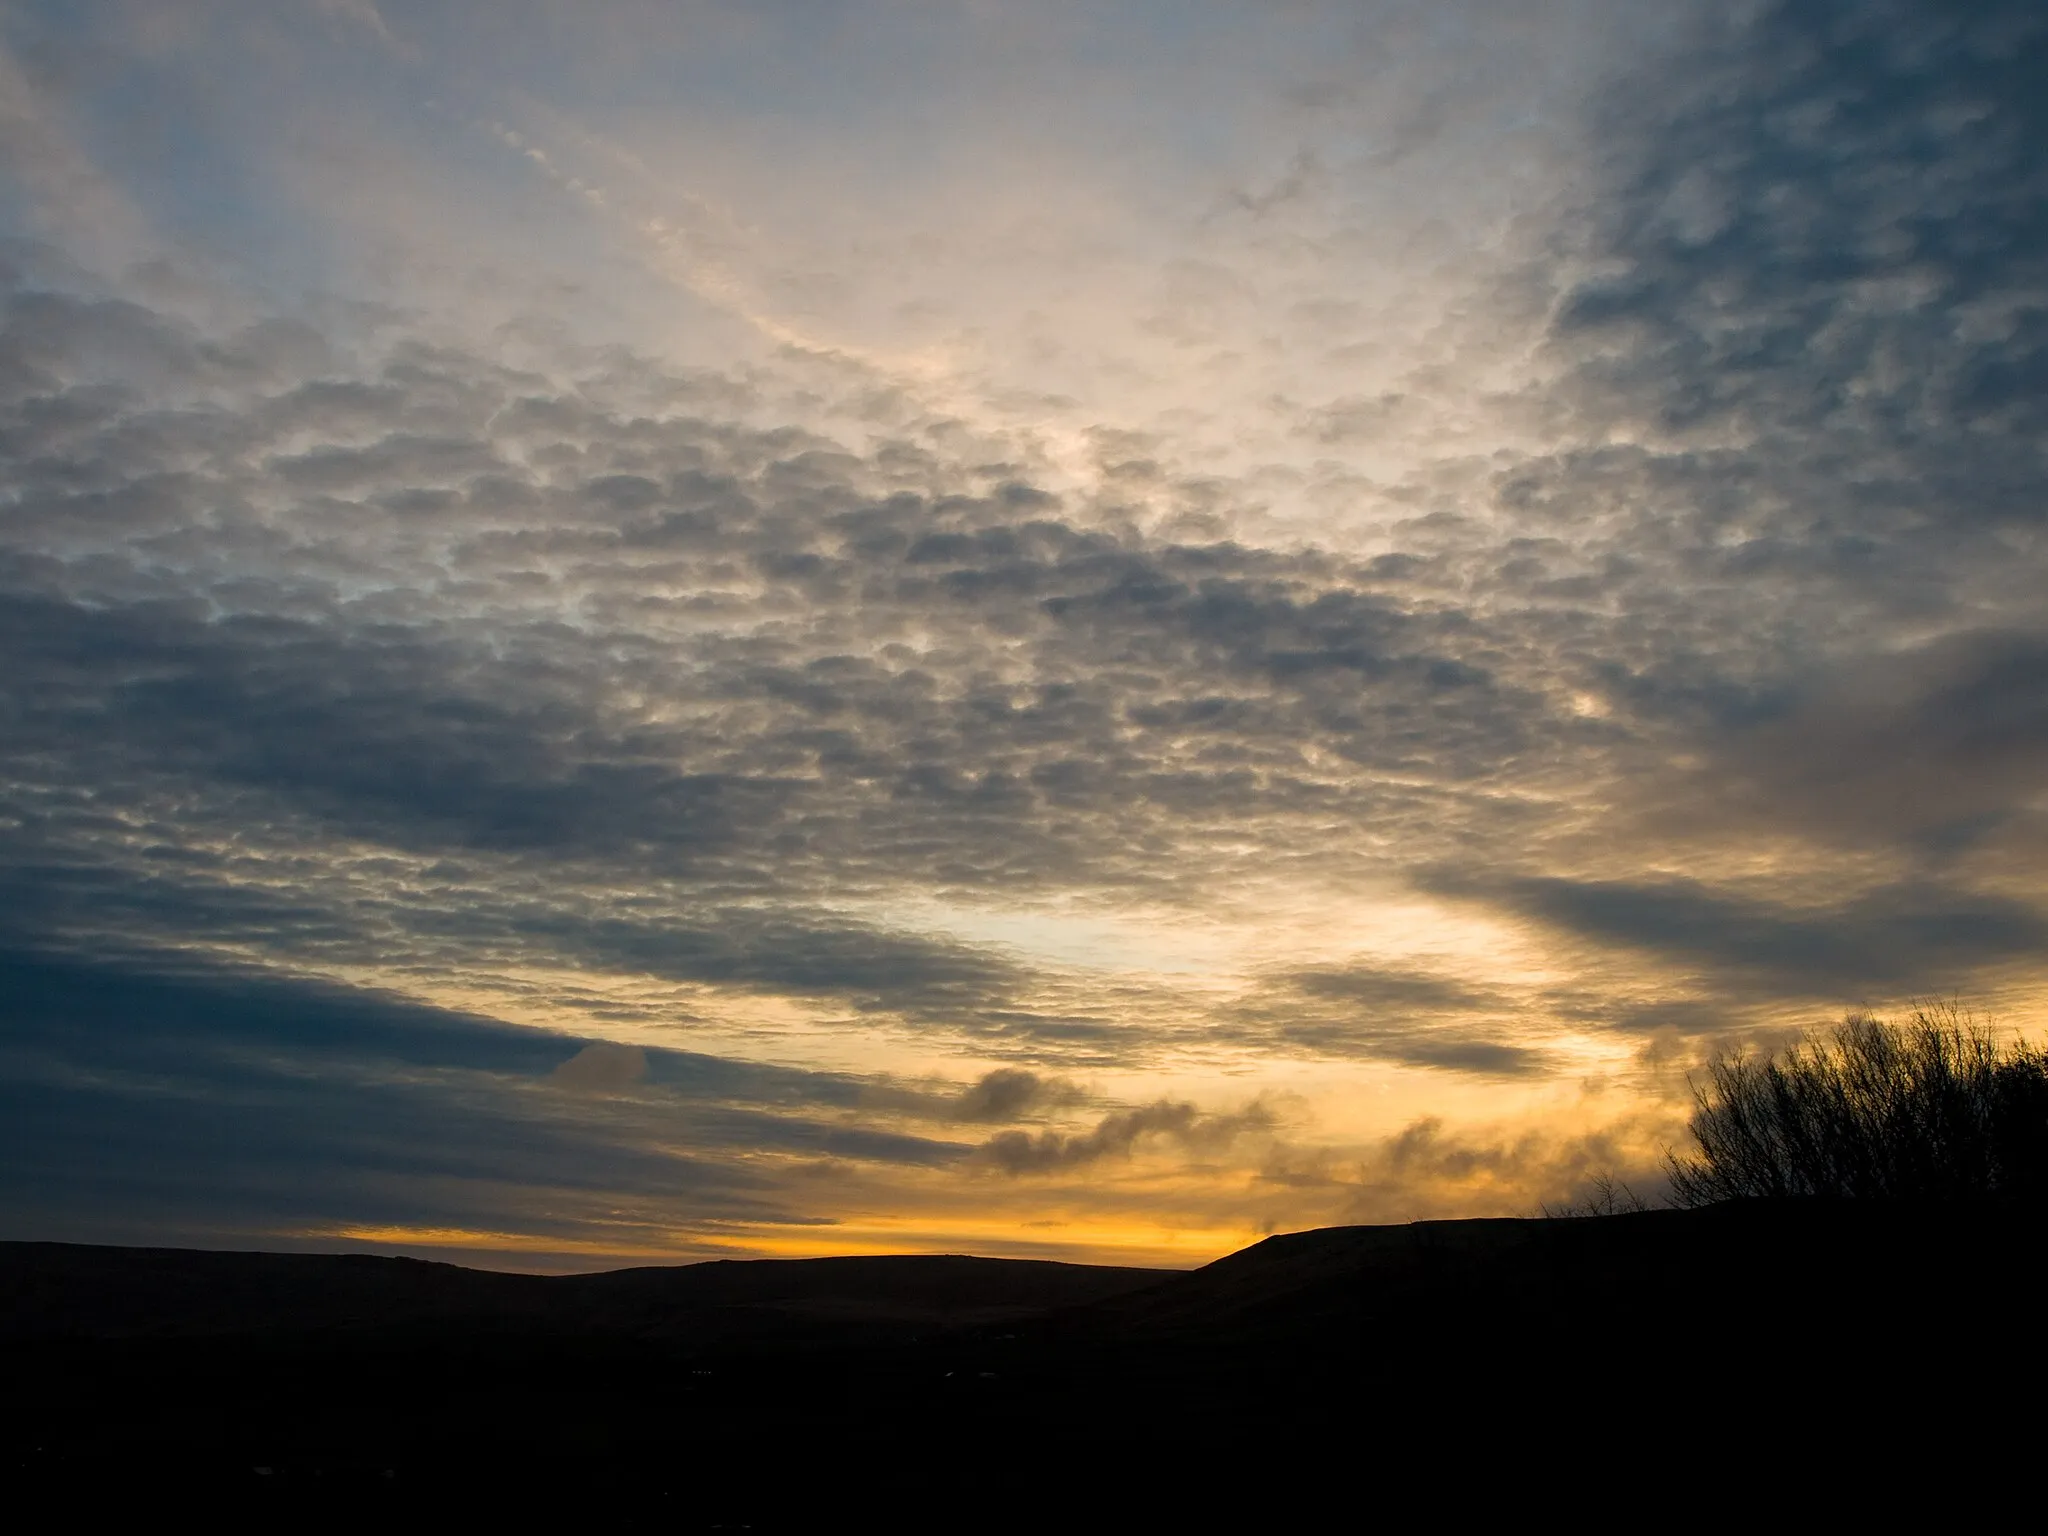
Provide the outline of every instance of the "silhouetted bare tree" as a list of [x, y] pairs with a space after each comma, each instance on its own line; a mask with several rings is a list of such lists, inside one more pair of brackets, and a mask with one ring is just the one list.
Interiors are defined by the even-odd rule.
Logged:
[[1690, 1123], [1698, 1154], [1669, 1156], [1674, 1203], [1694, 1207], [1730, 1198], [1819, 1196], [1935, 1200], [2048, 1195], [2048, 1053], [2023, 1041], [2001, 1042], [1955, 1005], [1921, 1007], [1903, 1027], [1866, 1015], [1852, 1015], [1825, 1037], [1809, 1037], [1777, 1057], [1718, 1057], [1694, 1089], [1696, 1108]]
[[1590, 1179], [1583, 1194], [1579, 1198], [1566, 1201], [1554, 1207], [1546, 1202], [1539, 1207], [1542, 1216], [1554, 1219], [1593, 1217], [1635, 1213], [1651, 1209], [1650, 1205], [1631, 1187], [1610, 1174], [1600, 1173]]

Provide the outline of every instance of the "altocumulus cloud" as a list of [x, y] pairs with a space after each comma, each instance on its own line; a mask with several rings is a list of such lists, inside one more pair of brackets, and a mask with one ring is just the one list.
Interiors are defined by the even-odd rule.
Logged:
[[[786, 335], [765, 363], [727, 367], [576, 341], [567, 324], [435, 325], [397, 306], [225, 298], [174, 260], [126, 265], [15, 238], [0, 279], [0, 844], [10, 1220], [51, 1234], [480, 1231], [578, 1251], [701, 1250], [846, 1214], [1027, 1212], [1046, 1189], [1109, 1222], [1119, 1170], [1186, 1172], [1144, 1196], [1195, 1225], [1518, 1207], [1649, 1155], [1667, 1125], [1669, 1043], [1878, 993], [1966, 987], [2028, 1006], [2044, 981], [2043, 383], [2048, 380], [2048, 28], [2029, 5], [1785, 2], [1692, 12], [1583, 102], [1582, 162], [1487, 235], [1498, 268], [1473, 312], [1512, 320], [1529, 356], [1508, 369], [1449, 342], [1400, 381], [1264, 391], [1301, 463], [1258, 465], [1155, 420], [1071, 422], [1085, 473], [1033, 435], [919, 398], [921, 374]], [[1160, 264], [1159, 367], [1130, 384], [1229, 376], [1231, 329], [1266, 303], [1258, 252], [1349, 249], [1308, 217], [1366, 174], [1328, 145], [1207, 203], [1183, 233], [1242, 226], [1243, 244]], [[19, 20], [3, 39], [28, 90], [4, 127], [9, 226], [107, 241], [127, 217], [105, 186], [91, 223], [37, 220], [69, 143], [56, 102], [90, 62], [59, 29]], [[1556, 1124], [1488, 1130], [1429, 1119], [1429, 1093], [1523, 1115], [1534, 1095], [1594, 1081]], [[1421, 112], [1359, 164], [1395, 179], [1456, 138]], [[1341, 1085], [1284, 1126], [1247, 1077], [1271, 1070]], [[1351, 324], [1355, 295], [1309, 302], [1276, 264], [1287, 327]], [[1321, 523], [1269, 517], [1274, 488], [1353, 497]], [[1070, 933], [1133, 912], [1149, 927], [1124, 955]], [[1345, 97], [1301, 89], [1288, 132], [1323, 132]], [[422, 57], [400, 25], [366, 38], [390, 68]]]
[[[39, 836], [67, 843], [66, 785], [93, 779], [136, 805], [175, 796], [183, 826], [361, 840], [457, 870], [547, 864], [611, 886], [630, 875], [689, 892], [695, 907], [662, 910], [656, 897], [587, 917], [561, 898], [550, 917], [507, 913], [519, 940], [681, 976], [835, 992], [901, 1011], [972, 1009], [1004, 992], [1012, 966], [1003, 956], [800, 914], [808, 902], [868, 882], [1029, 891], [1076, 885], [1157, 893], [1186, 878], [1203, 838], [1258, 821], [1279, 835], [1396, 797], [1358, 772], [1376, 765], [1434, 785], [1440, 812], [1457, 815], [1456, 786], [1491, 775], [1546, 723], [1534, 697], [1468, 653], [1505, 644], [1466, 616], [1413, 607], [1327, 555], [1155, 542], [1061, 517], [1026, 487], [900, 489], [874, 465], [779, 434], [579, 408], [572, 442], [519, 411], [537, 381], [443, 352], [427, 360], [400, 343], [352, 424], [370, 440], [349, 501], [301, 495], [271, 449], [268, 392], [224, 400], [217, 346], [130, 306], [30, 293], [33, 365], [11, 425], [20, 469], [10, 551], [9, 653], [21, 669], [14, 739]], [[146, 334], [177, 405], [138, 401], [93, 374], [106, 326]], [[437, 415], [477, 436], [458, 456], [392, 430]], [[486, 939], [502, 895], [458, 916]], [[426, 497], [429, 460], [462, 489]], [[686, 915], [725, 904], [713, 930]], [[82, 819], [77, 841], [112, 855]], [[1310, 747], [1346, 766], [1317, 771]]]

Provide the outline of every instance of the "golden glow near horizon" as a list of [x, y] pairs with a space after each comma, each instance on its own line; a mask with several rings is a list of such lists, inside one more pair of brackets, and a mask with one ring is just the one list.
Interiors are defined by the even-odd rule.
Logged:
[[2048, 1024], [2042, 493], [2034, 278], [2015, 253], [2039, 249], [1998, 87], [1931, 42], [1919, 159], [1829, 104], [1889, 99], [1885, 70], [1804, 40], [1800, 16], [1574, 1], [1196, 10], [1165, 41], [1130, 7], [482, 6], [92, 4], [22, 6], [0, 25], [0, 720], [0, 962], [23, 976], [5, 1080], [25, 1095], [20, 1235], [337, 1243], [565, 1268], [730, 1255], [965, 1250], [1179, 1266], [1291, 1227], [1536, 1211], [1612, 1175], [1654, 1190], [1702, 1060], [1861, 1008], [1959, 994], [2004, 1028]]

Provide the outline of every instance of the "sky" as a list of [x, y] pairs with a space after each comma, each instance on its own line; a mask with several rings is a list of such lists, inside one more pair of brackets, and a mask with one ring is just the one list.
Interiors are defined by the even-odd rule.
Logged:
[[403, 1252], [535, 1270], [736, 1256], [927, 1250], [1185, 1266], [1305, 1226], [1539, 1212], [1616, 1178], [1654, 1199], [1700, 1063], [1862, 1010], [1956, 997], [2001, 1029], [2048, 1025], [2048, 24], [2032, 3], [983, 0], [21, 0], [0, 13], [0, 1236], [80, 1241]]

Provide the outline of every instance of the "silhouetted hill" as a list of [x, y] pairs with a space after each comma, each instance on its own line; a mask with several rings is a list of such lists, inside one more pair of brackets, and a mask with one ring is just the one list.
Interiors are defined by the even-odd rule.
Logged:
[[[1908, 1207], [1814, 1200], [1728, 1204], [1696, 1210], [1654, 1210], [1595, 1218], [1428, 1221], [1398, 1226], [1332, 1228], [1275, 1236], [1161, 1285], [1107, 1299], [1086, 1315], [1092, 1330], [1132, 1347], [1171, 1343], [1213, 1351], [1301, 1348], [1324, 1358], [1454, 1350], [1483, 1339], [1489, 1347], [1552, 1348], [1582, 1324], [1605, 1333], [1626, 1326], [1685, 1332], [1688, 1307], [1758, 1321], [1791, 1302], [1828, 1308], [1843, 1326], [1918, 1292], [2033, 1284], [2048, 1232], [2039, 1207], [1973, 1206]], [[1451, 1336], [1430, 1335], [1423, 1325], [1451, 1329]]]
[[1687, 1444], [1745, 1456], [1796, 1443], [1802, 1455], [1846, 1454], [1883, 1424], [1969, 1423], [1973, 1456], [2030, 1425], [2047, 1350], [2035, 1319], [2044, 1223], [2031, 1207], [1896, 1208], [1801, 1202], [1561, 1220], [1431, 1222], [1286, 1234], [1185, 1273], [951, 1257], [729, 1262], [571, 1277], [507, 1276], [409, 1260], [0, 1245], [0, 1338], [10, 1366], [7, 1451], [17, 1473], [70, 1486], [165, 1486], [286, 1507], [309, 1491], [375, 1508], [397, 1496], [455, 1507], [620, 1504], [685, 1525], [824, 1517], [857, 1503], [898, 1511], [887, 1525], [947, 1524], [946, 1509], [980, 1529], [1047, 1524], [1070, 1506], [1215, 1517], [1227, 1508], [1273, 1516], [1276, 1491], [1428, 1476], [1471, 1489], [1585, 1458], [1646, 1474]]
[[151, 1340], [335, 1336], [361, 1344], [454, 1333], [587, 1339], [631, 1338], [707, 1347], [749, 1340], [867, 1341], [985, 1325], [1085, 1304], [1158, 1283], [1176, 1272], [959, 1256], [895, 1256], [712, 1262], [564, 1276], [511, 1275], [407, 1258], [126, 1248], [30, 1243], [0, 1243], [0, 1340]]

